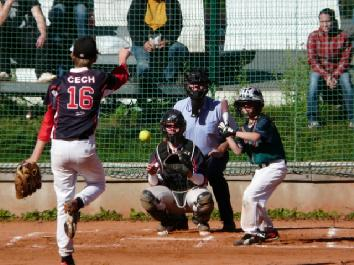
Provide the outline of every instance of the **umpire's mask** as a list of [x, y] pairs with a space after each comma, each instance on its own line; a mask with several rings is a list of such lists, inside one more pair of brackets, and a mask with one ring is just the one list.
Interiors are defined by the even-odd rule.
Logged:
[[192, 108], [192, 117], [197, 117], [204, 102], [204, 98], [208, 92], [208, 88], [210, 83], [210, 81], [208, 77], [207, 71], [203, 69], [193, 69], [186, 77], [185, 89], [187, 93], [187, 95], [191, 98]]

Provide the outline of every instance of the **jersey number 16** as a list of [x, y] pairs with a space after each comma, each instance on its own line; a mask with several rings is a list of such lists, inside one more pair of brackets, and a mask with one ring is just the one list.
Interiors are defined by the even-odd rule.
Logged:
[[[78, 90], [78, 94], [77, 92], [77, 88], [74, 86], [72, 86], [68, 88], [68, 92], [70, 96], [69, 103], [67, 104], [67, 108], [70, 109], [79, 109], [88, 110], [92, 108], [93, 104], [93, 99], [92, 94], [94, 94], [94, 89], [91, 87], [80, 87]], [[78, 101], [77, 98], [77, 94], [78, 96]]]

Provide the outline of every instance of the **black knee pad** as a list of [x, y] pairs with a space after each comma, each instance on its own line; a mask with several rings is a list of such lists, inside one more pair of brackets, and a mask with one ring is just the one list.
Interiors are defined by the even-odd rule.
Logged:
[[140, 198], [141, 204], [144, 209], [155, 219], [159, 221], [167, 219], [166, 218], [166, 212], [163, 210], [158, 210], [157, 206], [160, 202], [152, 193], [151, 191], [145, 190], [144, 190], [141, 195]]
[[196, 223], [205, 222], [209, 221], [210, 217], [210, 215], [212, 212], [214, 208], [214, 204], [212, 196], [213, 195], [209, 192], [203, 192], [198, 196], [196, 204], [196, 209], [198, 209], [194, 212], [193, 221]]
[[156, 208], [156, 205], [158, 202], [157, 198], [153, 195], [151, 191], [145, 190], [144, 189], [140, 197], [141, 204], [144, 209], [148, 211], [154, 208]]

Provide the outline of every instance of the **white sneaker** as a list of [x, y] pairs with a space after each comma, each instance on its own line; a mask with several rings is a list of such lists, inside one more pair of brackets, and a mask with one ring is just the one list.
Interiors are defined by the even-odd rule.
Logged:
[[39, 77], [37, 81], [40, 82], [49, 82], [55, 79], [58, 76], [51, 74], [53, 73], [41, 73], [43, 74]]
[[319, 122], [317, 121], [313, 121], [308, 123], [308, 128], [312, 129], [313, 128], [319, 128], [320, 126]]
[[10, 79], [10, 75], [8, 73], [4, 72], [0, 72], [0, 80], [9, 80]]

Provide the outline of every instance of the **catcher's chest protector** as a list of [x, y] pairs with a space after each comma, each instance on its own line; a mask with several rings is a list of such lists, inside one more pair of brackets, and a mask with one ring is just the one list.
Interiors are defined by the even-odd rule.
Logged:
[[[160, 162], [162, 166], [163, 162], [168, 156], [170, 154], [168, 144], [165, 142], [158, 144], [157, 151]], [[194, 146], [193, 142], [189, 141], [186, 141], [183, 145], [181, 150], [179, 151], [183, 154], [189, 157], [190, 161], [192, 161], [192, 157], [194, 148]]]
[[[171, 154], [167, 143], [163, 142], [158, 145], [156, 151], [157, 151], [157, 155], [161, 166], [162, 166], [162, 174], [161, 174], [164, 180], [164, 184], [169, 188], [172, 190], [178, 191], [187, 190], [195, 186], [186, 176], [182, 176], [181, 174], [167, 174], [166, 170], [164, 168], [164, 162], [167, 157]], [[188, 141], [185, 141], [182, 147], [178, 152], [182, 153], [184, 155], [189, 158], [190, 161], [192, 162], [194, 150], [194, 146], [195, 146], [192, 141], [186, 140]]]

